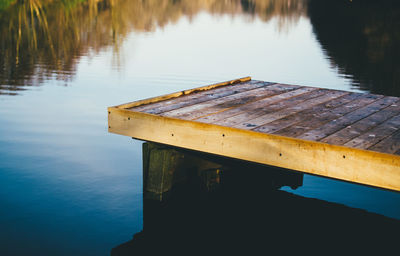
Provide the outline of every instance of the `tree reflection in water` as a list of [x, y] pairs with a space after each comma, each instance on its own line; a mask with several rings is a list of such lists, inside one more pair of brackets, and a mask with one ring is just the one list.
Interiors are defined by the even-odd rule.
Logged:
[[4, 2], [0, 9], [0, 94], [9, 94], [22, 89], [26, 86], [39, 85], [46, 79], [53, 78], [64, 81], [70, 81], [76, 72], [76, 66], [81, 56], [94, 55], [106, 46], [113, 46], [114, 54], [118, 55], [121, 43], [132, 30], [141, 31], [151, 31], [155, 29], [177, 21], [184, 16], [192, 18], [200, 12], [205, 11], [215, 15], [228, 14], [234, 15], [246, 13], [252, 17], [257, 16], [262, 20], [267, 21], [274, 17], [279, 17], [279, 23], [281, 27], [297, 21], [299, 17], [306, 14], [306, 0], [297, 1], [293, 2], [289, 0], [280, 1], [276, 0], [232, 0], [228, 1], [210, 0], [183, 0], [179, 1], [167, 0], [84, 0], [63, 1], [45, 0], [16, 0]]
[[332, 0], [325, 1], [313, 0], [309, 0], [308, 13], [314, 29], [314, 32], [325, 53], [330, 60], [333, 67], [338, 68], [340, 74], [352, 78], [354, 86], [371, 92], [388, 95], [400, 96], [400, 51], [399, 47], [400, 43], [400, 2], [394, 0], [374, 1], [370, 0], [364, 1]]
[[76, 66], [81, 56], [93, 56], [106, 46], [113, 46], [115, 55], [119, 55], [119, 46], [132, 30], [141, 31], [150, 31], [174, 22], [185, 16], [191, 19], [202, 11], [217, 15], [228, 14], [233, 15], [244, 14], [266, 21], [277, 17], [280, 30], [293, 23], [303, 16], [309, 16], [317, 38], [334, 68], [338, 68], [340, 74], [351, 79], [355, 87], [377, 93], [400, 96], [400, 75], [399, 52], [400, 34], [398, 28], [400, 24], [400, 4], [396, 0], [374, 1], [363, 1], [331, 0], [327, 1], [309, 0], [294, 1], [288, 0], [232, 0], [228, 1], [210, 0], [183, 0], [179, 1], [167, 0], [81, 0], [65, 1], [43, 0], [1, 0], [0, 11], [0, 94], [12, 94], [26, 86], [39, 85], [46, 79], [53, 78], [63, 81], [70, 81], [76, 72]]

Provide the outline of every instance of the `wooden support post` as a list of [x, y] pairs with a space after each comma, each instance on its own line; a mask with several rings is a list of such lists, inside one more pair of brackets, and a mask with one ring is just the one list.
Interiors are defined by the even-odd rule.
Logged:
[[185, 178], [184, 170], [182, 168], [184, 159], [184, 155], [175, 150], [159, 144], [151, 143], [143, 143], [143, 179], [144, 199], [152, 199], [162, 201], [167, 197], [171, 190], [174, 183], [176, 183], [181, 179]]
[[272, 168], [267, 166], [226, 158], [219, 157], [214, 155], [200, 153], [149, 142], [143, 143], [143, 189], [144, 199], [156, 200], [161, 202], [167, 200], [170, 195], [172, 190], [178, 185], [186, 188], [185, 193], [192, 192], [213, 192], [221, 190], [224, 186], [228, 191], [232, 188], [238, 191], [242, 189], [259, 190], [277, 189], [283, 186], [289, 186], [294, 189], [302, 185], [303, 178], [303, 174], [281, 169]]
[[219, 177], [221, 165], [205, 159], [200, 158], [185, 151], [159, 144], [147, 142], [143, 144], [143, 189], [144, 199], [151, 199], [159, 201], [164, 201], [167, 199], [175, 185], [178, 185], [191, 183], [191, 185], [200, 184], [201, 187], [208, 191], [215, 190], [217, 185], [220, 181]]

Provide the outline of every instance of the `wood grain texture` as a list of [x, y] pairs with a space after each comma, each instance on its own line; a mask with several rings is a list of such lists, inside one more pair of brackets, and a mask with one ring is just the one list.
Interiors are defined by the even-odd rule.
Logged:
[[197, 91], [190, 94], [186, 94], [177, 98], [174, 98], [161, 102], [139, 106], [132, 109], [134, 111], [140, 111], [149, 113], [154, 114], [159, 114], [165, 112], [183, 108], [191, 105], [218, 99], [218, 98], [240, 93], [266, 86], [270, 85], [271, 83], [262, 82], [258, 81], [249, 81], [242, 83], [237, 83], [229, 86], [214, 88], [208, 91]]
[[391, 135], [400, 129], [400, 115], [398, 115], [393, 117], [374, 128], [353, 139], [343, 145], [345, 146], [363, 149], [367, 149], [378, 143], [387, 137]]
[[330, 122], [311, 131], [307, 132], [298, 138], [309, 140], [318, 141], [360, 120], [392, 104], [399, 99], [395, 97], [385, 97], [362, 108], [358, 109], [343, 116]]
[[[124, 109], [128, 109], [136, 107], [150, 104], [157, 103], [167, 100], [177, 98], [183, 96], [210, 90], [221, 87], [227, 88], [229, 86], [247, 82], [251, 81], [251, 77], [243, 77], [245, 78], [241, 78], [227, 81], [219, 83], [209, 85], [195, 88], [164, 95], [150, 98], [119, 105], [114, 107]], [[255, 81], [256, 83], [259, 81]]]
[[385, 121], [390, 118], [400, 113], [400, 107], [399, 100], [393, 104], [385, 108], [378, 112], [376, 112], [357, 122], [344, 128], [333, 134], [321, 140], [323, 142], [331, 144], [342, 145], [347, 142], [354, 138], [359, 136], [367, 131], [372, 129]]
[[400, 191], [400, 156], [384, 154], [378, 152], [362, 150], [316, 142], [297, 139], [245, 130], [166, 117], [116, 108], [109, 108], [109, 132], [129, 136], [141, 140], [155, 142], [238, 159], [290, 169], [317, 175]]
[[161, 96], [108, 108], [109, 132], [129, 136], [140, 139], [253, 162], [291, 169], [307, 173], [393, 190], [400, 191], [400, 98], [369, 94], [354, 93], [342, 91], [258, 81], [250, 81], [250, 77]]
[[303, 93], [292, 97], [288, 97], [278, 101], [272, 104], [265, 104], [263, 101], [257, 102], [249, 106], [245, 106], [246, 110], [237, 115], [226, 118], [227, 119], [220, 120], [214, 123], [215, 124], [232, 127], [243, 126], [247, 129], [251, 129], [257, 126], [255, 125], [247, 125], [246, 121], [253, 120], [270, 114], [271, 115], [281, 110], [283, 110], [289, 107], [298, 105], [300, 103], [310, 99], [325, 95], [328, 92], [325, 90], [321, 90], [314, 88], [304, 88]]
[[[323, 109], [318, 109], [320, 105], [310, 110], [310, 113], [312, 113], [312, 117], [305, 117], [300, 121], [293, 125], [278, 131], [276, 133], [283, 136], [294, 137], [298, 137], [306, 132], [317, 128], [331, 121], [340, 117], [357, 109], [365, 106], [383, 97], [384, 96], [379, 96], [363, 94], [355, 94], [353, 93], [340, 98], [338, 100], [343, 100], [343, 98], [355, 98], [355, 99], [346, 104], [341, 105], [332, 108], [326, 111]], [[332, 101], [326, 103], [330, 105]]]
[[263, 125], [290, 115], [297, 113], [314, 106], [348, 94], [348, 92], [338, 91], [328, 91], [327, 93], [318, 97], [312, 98], [307, 100], [300, 103], [295, 103], [279, 111], [263, 115], [254, 119], [248, 120], [238, 125], [233, 127], [244, 129], [250, 129], [258, 131], [263, 133]]
[[400, 151], [400, 131], [396, 131], [395, 133], [384, 139], [378, 143], [368, 148], [370, 150], [392, 154], [396, 153], [399, 149]]
[[301, 87], [301, 88], [291, 91], [283, 93], [247, 104], [243, 106], [238, 107], [229, 109], [216, 113], [202, 117], [196, 119], [196, 121], [206, 123], [217, 123], [222, 125], [223, 120], [251, 111], [254, 111], [254, 109], [259, 110], [266, 107], [278, 102], [282, 102], [287, 99], [291, 98], [311, 92], [317, 90], [317, 88], [305, 87]]
[[[352, 101], [360, 97], [360, 94], [351, 93], [331, 100], [327, 102], [322, 103], [302, 111], [287, 116], [264, 125], [255, 130], [261, 130], [264, 132], [279, 134], [279, 131], [283, 130], [296, 124], [303, 121], [307, 120], [313, 124], [325, 122], [329, 119], [326, 117], [318, 118], [322, 116], [321, 114], [334, 109], [336, 107]], [[333, 115], [336, 117], [338, 115]]]
[[166, 116], [190, 120], [211, 114], [238, 107], [242, 105], [246, 104], [278, 94], [294, 90], [298, 88], [297, 86], [283, 86], [279, 84], [274, 84], [272, 85], [266, 86], [254, 89], [236, 93], [228, 96], [211, 99], [202, 103], [194, 104], [184, 107], [170, 111], [161, 113], [161, 115]]

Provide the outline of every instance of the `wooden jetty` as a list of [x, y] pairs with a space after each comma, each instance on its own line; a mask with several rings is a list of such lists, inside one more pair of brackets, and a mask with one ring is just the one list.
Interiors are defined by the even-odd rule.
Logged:
[[343, 91], [311, 87], [259, 81], [247, 77], [239, 79], [174, 93], [108, 108], [109, 132], [128, 136], [141, 140], [159, 143], [178, 147], [297, 171], [391, 190], [400, 191], [400, 98], [388, 96]]

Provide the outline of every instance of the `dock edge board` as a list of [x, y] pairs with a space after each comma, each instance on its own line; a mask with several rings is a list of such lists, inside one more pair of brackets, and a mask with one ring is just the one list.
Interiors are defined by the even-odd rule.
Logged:
[[210, 86], [203, 87], [130, 103], [108, 108], [108, 132], [127, 136], [144, 141], [150, 141], [233, 158], [290, 169], [306, 173], [392, 190], [400, 191], [400, 156], [377, 152], [287, 137], [216, 125], [160, 116], [126, 109], [136, 106], [153, 103], [171, 98], [180, 97], [176, 94], [184, 95], [199, 90], [205, 90], [250, 80], [250, 77], [245, 80], [234, 80]]
[[142, 100], [132, 102], [115, 106], [117, 108], [125, 109], [158, 102], [175, 98], [185, 95], [187, 95], [198, 92], [203, 91], [209, 90], [220, 87], [226, 86], [233, 85], [246, 82], [251, 81], [251, 77], [245, 77], [237, 79], [236, 79], [223, 82], [209, 85], [195, 88], [177, 92], [160, 96], [150, 98]]

